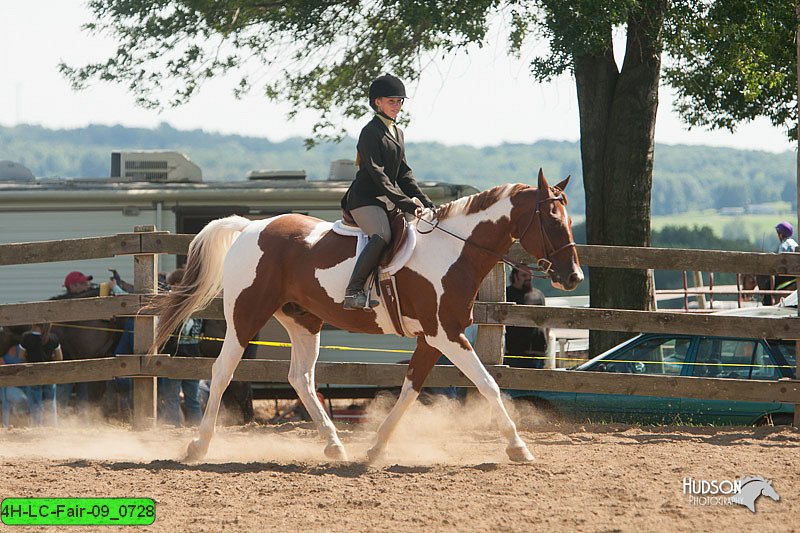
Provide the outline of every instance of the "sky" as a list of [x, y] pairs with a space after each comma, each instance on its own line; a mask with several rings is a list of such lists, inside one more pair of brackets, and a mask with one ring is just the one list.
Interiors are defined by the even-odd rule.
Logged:
[[[165, 121], [179, 130], [202, 129], [210, 132], [265, 137], [275, 142], [294, 136], [309, 137], [315, 116], [309, 112], [301, 112], [293, 122], [285, 119], [290, 106], [271, 102], [255, 93], [239, 100], [232, 95], [233, 79], [219, 79], [205, 85], [189, 104], [160, 111], [140, 109], [122, 86], [99, 82], [86, 90], [75, 92], [56, 68], [61, 60], [75, 67], [110, 56], [116, 45], [108, 38], [87, 35], [79, 26], [92, 19], [82, 0], [0, 0], [0, 125], [35, 124], [51, 128], [74, 128], [94, 124], [154, 127]], [[417, 84], [407, 84], [410, 97], [404, 106], [414, 119], [405, 130], [407, 142], [437, 141], [447, 145], [493, 146], [504, 143], [531, 143], [541, 140], [579, 140], [578, 108], [573, 79], [567, 74], [548, 84], [536, 83], [528, 74], [528, 64], [537, 47], [519, 60], [509, 59], [501, 32], [492, 32], [487, 46], [440, 60], [428, 66]], [[796, 149], [782, 131], [763, 118], [739, 127], [736, 133], [686, 128], [672, 109], [673, 97], [668, 88], [662, 87], [656, 129], [656, 143], [722, 146], [778, 152]], [[349, 135], [356, 137], [364, 120], [343, 123]]]

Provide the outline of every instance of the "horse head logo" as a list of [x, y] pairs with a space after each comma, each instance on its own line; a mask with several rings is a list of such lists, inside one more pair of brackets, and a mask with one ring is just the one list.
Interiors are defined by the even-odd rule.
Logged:
[[731, 497], [731, 502], [747, 507], [751, 512], [756, 513], [755, 504], [756, 500], [761, 496], [767, 496], [775, 501], [779, 501], [780, 497], [770, 481], [760, 476], [749, 476], [740, 480], [741, 488], [738, 495]]

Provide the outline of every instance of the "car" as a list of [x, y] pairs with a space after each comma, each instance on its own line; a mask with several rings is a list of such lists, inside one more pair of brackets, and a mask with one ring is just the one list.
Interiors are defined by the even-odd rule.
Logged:
[[[583, 371], [761, 380], [796, 379], [795, 341], [682, 334], [643, 333], [566, 372]], [[788, 424], [792, 422], [795, 405], [776, 402], [762, 402], [589, 393], [519, 390], [503, 390], [516, 402], [530, 403], [546, 411], [569, 419], [647, 424], [679, 423], [721, 425]], [[756, 311], [737, 310], [723, 313], [754, 316], [788, 316], [796, 310], [774, 308], [760, 308]]]

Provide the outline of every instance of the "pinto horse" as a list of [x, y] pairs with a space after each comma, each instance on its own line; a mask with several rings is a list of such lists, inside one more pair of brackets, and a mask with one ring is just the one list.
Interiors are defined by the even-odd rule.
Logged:
[[[289, 333], [292, 347], [288, 379], [327, 442], [324, 454], [334, 460], [348, 459], [335, 427], [316, 396], [314, 370], [320, 346], [320, 331], [324, 322], [349, 331], [377, 334], [394, 333], [393, 325], [381, 308], [344, 311], [342, 305], [345, 289], [356, 260], [356, 238], [335, 233], [330, 222], [299, 214], [286, 214], [253, 222], [238, 215], [210, 222], [191, 242], [183, 284], [153, 304], [161, 314], [152, 353], [156, 351], [191, 313], [207, 305], [222, 289], [227, 329], [221, 352], [213, 366], [210, 396], [197, 439], [189, 444], [186, 460], [199, 460], [206, 455], [214, 430], [221, 397], [250, 339], [274, 315]], [[376, 442], [368, 452], [370, 462], [384, 455], [388, 441], [402, 415], [418, 396], [424, 381], [442, 352], [451, 360], [491, 403], [502, 434], [508, 440], [507, 455], [514, 461], [534, 460], [504, 407], [498, 385], [483, 366], [463, 332], [472, 322], [472, 308], [481, 282], [516, 239], [546, 267], [553, 286], [572, 291], [584, 279], [573, 240], [564, 191], [569, 178], [551, 188], [540, 169], [537, 188], [520, 184], [500, 186], [440, 206], [435, 212], [439, 231], [420, 232], [411, 259], [395, 274], [405, 330], [418, 339], [398, 400], [378, 431]]]

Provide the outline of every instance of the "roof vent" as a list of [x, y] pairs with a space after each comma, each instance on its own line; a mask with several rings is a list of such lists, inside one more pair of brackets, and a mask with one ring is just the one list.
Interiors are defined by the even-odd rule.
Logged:
[[111, 152], [111, 165], [110, 180], [122, 182], [202, 182], [202, 172], [199, 166], [194, 163], [184, 154], [170, 151], [133, 151], [129, 152]]
[[355, 178], [357, 170], [355, 160], [343, 159], [331, 161], [329, 174], [327, 179], [330, 181], [351, 181]]

